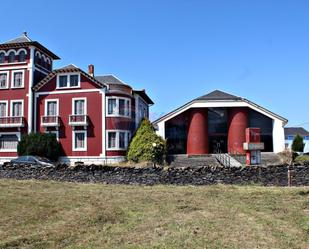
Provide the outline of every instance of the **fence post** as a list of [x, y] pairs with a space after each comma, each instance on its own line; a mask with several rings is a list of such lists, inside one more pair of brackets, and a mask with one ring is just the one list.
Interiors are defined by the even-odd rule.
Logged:
[[292, 186], [291, 175], [290, 165], [288, 165], [287, 168], [287, 173], [288, 187], [291, 187]]

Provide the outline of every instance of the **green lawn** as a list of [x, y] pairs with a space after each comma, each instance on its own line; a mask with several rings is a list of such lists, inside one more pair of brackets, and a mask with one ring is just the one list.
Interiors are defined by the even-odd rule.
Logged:
[[296, 162], [300, 162], [309, 161], [309, 155], [304, 155], [302, 156], [298, 156], [295, 160]]
[[64, 183], [41, 181], [28, 181], [0, 180], [0, 248], [247, 248], [309, 248], [309, 188], [270, 188], [255, 186], [225, 186], [221, 185], [200, 187], [186, 186], [134, 186]]

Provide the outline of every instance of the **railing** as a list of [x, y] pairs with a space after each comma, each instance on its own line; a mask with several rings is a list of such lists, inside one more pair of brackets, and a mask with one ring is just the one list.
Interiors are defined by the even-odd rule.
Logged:
[[0, 127], [3, 128], [19, 127], [23, 127], [24, 125], [24, 117], [20, 117], [20, 116], [18, 117], [0, 117]]
[[230, 167], [231, 165], [230, 156], [227, 154], [215, 154], [215, 156], [220, 163], [222, 165], [226, 167]]
[[74, 126], [87, 126], [88, 124], [88, 116], [86, 115], [70, 115], [69, 118], [69, 125]]
[[42, 116], [41, 119], [41, 126], [45, 127], [49, 127], [60, 126], [60, 120], [59, 116]]

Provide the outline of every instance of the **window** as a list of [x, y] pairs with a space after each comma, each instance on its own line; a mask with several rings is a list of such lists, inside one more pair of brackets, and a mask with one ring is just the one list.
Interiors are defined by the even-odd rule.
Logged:
[[57, 116], [58, 114], [58, 100], [46, 100], [46, 104], [45, 115], [48, 116]]
[[17, 151], [17, 147], [19, 139], [17, 135], [15, 134], [2, 134], [4, 135], [0, 135], [0, 151], [4, 151], [13, 152]]
[[56, 137], [57, 141], [59, 141], [59, 131], [55, 130], [45, 130], [45, 133], [52, 134], [54, 134]]
[[125, 150], [128, 146], [130, 139], [131, 135], [130, 131], [115, 130], [112, 131], [107, 131], [107, 149], [110, 150]]
[[8, 88], [8, 72], [0, 72], [0, 89], [3, 89]]
[[67, 87], [68, 79], [67, 75], [62, 75], [60, 76], [59, 77], [59, 87], [62, 88]]
[[19, 54], [19, 59], [18, 57], [19, 62], [25, 62], [26, 60], [26, 53], [23, 51], [22, 50]]
[[108, 135], [108, 148], [116, 148], [116, 132], [109, 132]]
[[85, 105], [86, 99], [73, 99], [73, 114], [76, 115], [85, 115], [86, 113], [86, 103]]
[[67, 74], [65, 75], [58, 75], [57, 86], [57, 88], [71, 88], [80, 87], [80, 74]]
[[116, 99], [108, 99], [108, 114], [116, 114], [116, 107], [117, 109]]
[[15, 62], [15, 52], [11, 51], [8, 56], [8, 62], [11, 63]]
[[288, 135], [287, 138], [287, 140], [293, 140], [294, 138], [294, 136], [292, 135]]
[[13, 84], [12, 88], [22, 88], [24, 85], [24, 71], [13, 71], [12, 76], [12, 80]]
[[87, 131], [73, 131], [73, 151], [86, 151], [87, 149]]
[[2, 52], [0, 54], [0, 62], [1, 64], [5, 62], [5, 54], [6, 53]]
[[11, 104], [11, 116], [14, 117], [22, 117], [23, 115], [23, 105], [22, 101], [12, 101]]
[[0, 102], [0, 117], [7, 117], [7, 113], [8, 107], [7, 102]]
[[107, 100], [107, 116], [117, 116], [130, 117], [130, 103], [131, 103], [130, 99], [126, 98], [114, 97], [108, 97]]
[[309, 140], [309, 136], [305, 136], [304, 139], [305, 140]]

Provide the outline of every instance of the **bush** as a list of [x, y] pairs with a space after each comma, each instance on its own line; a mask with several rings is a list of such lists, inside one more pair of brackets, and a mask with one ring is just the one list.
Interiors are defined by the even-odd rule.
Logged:
[[297, 134], [294, 139], [292, 145], [292, 151], [297, 152], [303, 152], [304, 148], [303, 138], [301, 136]]
[[156, 134], [154, 129], [152, 125], [148, 119], [144, 119], [141, 123], [138, 129], [132, 139], [129, 146], [127, 155], [127, 159], [131, 161], [138, 162], [148, 162], [163, 163], [166, 150], [166, 143], [164, 139]]
[[17, 152], [19, 156], [28, 155], [38, 156], [45, 157], [51, 160], [56, 161], [57, 161], [58, 158], [60, 154], [60, 145], [56, 138], [57, 137], [53, 134], [43, 133], [29, 133], [31, 134], [27, 134], [23, 135], [17, 146]]

